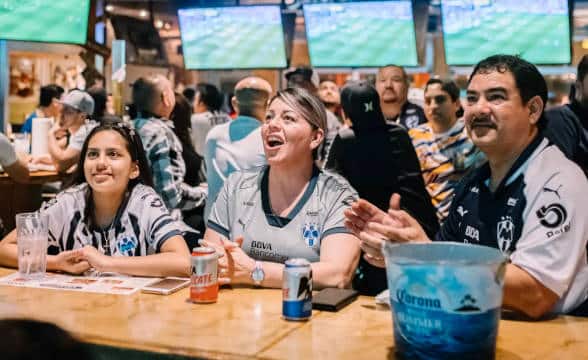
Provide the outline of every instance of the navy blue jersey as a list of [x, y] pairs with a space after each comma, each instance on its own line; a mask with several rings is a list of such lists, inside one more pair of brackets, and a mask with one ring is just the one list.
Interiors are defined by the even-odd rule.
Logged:
[[510, 257], [510, 261], [527, 272], [559, 296], [560, 300], [553, 311], [566, 313], [578, 306], [588, 297], [588, 268], [586, 256], [586, 246], [588, 239], [588, 217], [586, 213], [587, 205], [584, 200], [588, 193], [588, 182], [579, 167], [567, 159], [557, 147], [549, 144], [548, 140], [538, 136], [522, 153], [494, 192], [489, 190], [490, 169], [487, 164], [463, 180], [455, 195], [448, 217], [436, 237], [436, 241], [451, 241], [477, 244], [497, 248]]

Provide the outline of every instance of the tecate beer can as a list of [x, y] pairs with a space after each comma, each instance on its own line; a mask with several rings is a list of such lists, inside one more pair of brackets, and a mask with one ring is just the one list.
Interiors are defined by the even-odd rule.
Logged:
[[310, 262], [305, 259], [291, 259], [286, 261], [283, 273], [283, 285], [282, 289], [283, 295], [282, 311], [284, 319], [300, 321], [310, 319], [312, 312], [312, 271]]
[[192, 270], [190, 292], [190, 301], [196, 303], [213, 303], [217, 301], [219, 288], [218, 281], [218, 257], [215, 250], [210, 247], [197, 247], [193, 249], [191, 258]]

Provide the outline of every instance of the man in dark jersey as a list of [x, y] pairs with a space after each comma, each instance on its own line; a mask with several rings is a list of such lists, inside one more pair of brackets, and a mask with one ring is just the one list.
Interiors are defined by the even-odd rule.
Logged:
[[[434, 240], [477, 244], [497, 248], [510, 258], [505, 274], [503, 306], [536, 318], [548, 313], [570, 313], [586, 308], [588, 277], [586, 246], [588, 239], [588, 219], [584, 199], [588, 190], [588, 181], [578, 166], [566, 158], [562, 152], [545, 138], [540, 129], [544, 120], [543, 111], [547, 96], [546, 82], [535, 66], [517, 57], [508, 55], [494, 55], [478, 63], [469, 79], [464, 117], [469, 136], [474, 143], [487, 157], [488, 163], [464, 178], [457, 189], [447, 218]], [[387, 214], [363, 200], [353, 204], [346, 214], [348, 227], [360, 238], [362, 249], [369, 254], [375, 265], [384, 266], [381, 250], [383, 241], [406, 242], [431, 241], [417, 222], [403, 210], [399, 210], [396, 198]]]
[[375, 86], [379, 94], [380, 98], [381, 107], [387, 122], [392, 123], [400, 124], [408, 130], [422, 124], [427, 122], [423, 109], [419, 106], [408, 101], [409, 80], [405, 71], [402, 67], [395, 65], [386, 65], [378, 70]]

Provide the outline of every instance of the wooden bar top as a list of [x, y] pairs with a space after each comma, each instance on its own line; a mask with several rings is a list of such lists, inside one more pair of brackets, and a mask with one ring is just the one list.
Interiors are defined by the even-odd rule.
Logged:
[[[29, 180], [24, 184], [29, 184], [40, 185], [44, 184], [48, 182], [58, 181], [63, 177], [58, 172], [54, 171], [34, 171], [29, 173]], [[13, 179], [5, 172], [0, 172], [0, 184], [14, 184]]]
[[[307, 322], [291, 322], [281, 319], [281, 290], [236, 288], [220, 290], [218, 303], [205, 305], [187, 303], [188, 288], [168, 296], [138, 293], [128, 296], [0, 286], [0, 318], [30, 318], [53, 322], [71, 332], [83, 341], [96, 344], [154, 352], [212, 358], [319, 359], [394, 359], [394, 347], [390, 311], [375, 306], [373, 297], [361, 297], [346, 308], [336, 313], [314, 311], [312, 319]], [[535, 322], [502, 320], [500, 324], [497, 352], [497, 359], [575, 359], [588, 358], [588, 319], [561, 316], [554, 319]], [[5, 276], [15, 270], [0, 269], [0, 276]]]

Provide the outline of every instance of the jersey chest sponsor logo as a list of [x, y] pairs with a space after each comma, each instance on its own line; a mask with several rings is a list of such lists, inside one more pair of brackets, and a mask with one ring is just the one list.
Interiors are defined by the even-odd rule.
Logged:
[[306, 245], [310, 247], [312, 247], [316, 244], [318, 243], [320, 237], [320, 233], [318, 225], [315, 223], [306, 223], [303, 227], [302, 232], [302, 236]]
[[251, 243], [251, 247], [253, 248], [267, 250], [272, 250], [272, 244], [268, 242], [256, 241], [252, 241]]
[[[480, 241], [479, 236], [479, 230], [473, 227], [474, 226], [467, 225], [465, 233], [466, 237], [467, 237], [478, 242]], [[467, 242], [471, 242], [467, 239], [466, 240]]]
[[504, 253], [509, 253], [511, 245], [514, 239], [514, 235], [515, 227], [511, 217], [509, 216], [502, 216], [500, 221], [497, 224], [497, 242], [500, 250]]

